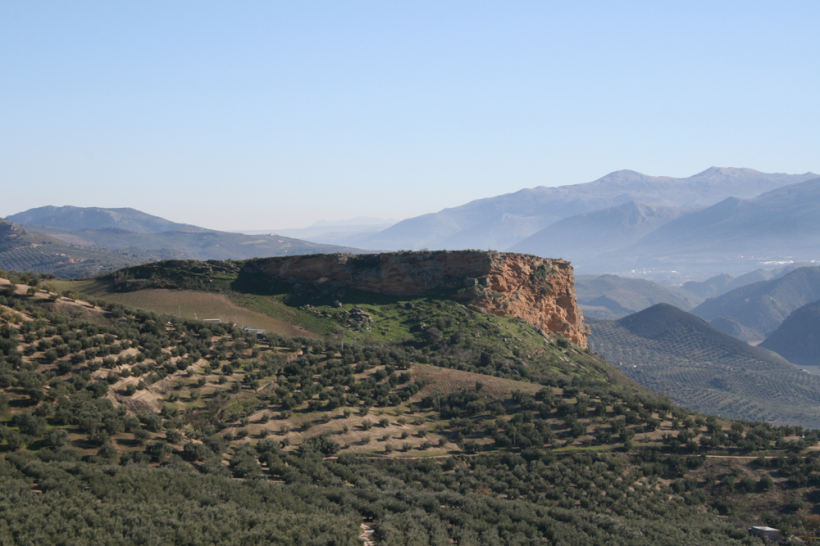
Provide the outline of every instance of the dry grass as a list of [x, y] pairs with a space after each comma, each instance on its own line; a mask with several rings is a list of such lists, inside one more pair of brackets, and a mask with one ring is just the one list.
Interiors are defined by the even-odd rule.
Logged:
[[149, 289], [133, 292], [88, 294], [91, 296], [139, 309], [173, 315], [181, 314], [182, 317], [204, 319], [218, 318], [223, 322], [232, 322], [244, 327], [261, 328], [271, 332], [285, 335], [318, 338], [319, 336], [300, 327], [266, 315], [246, 309], [232, 302], [226, 295], [201, 292], [160, 289]]

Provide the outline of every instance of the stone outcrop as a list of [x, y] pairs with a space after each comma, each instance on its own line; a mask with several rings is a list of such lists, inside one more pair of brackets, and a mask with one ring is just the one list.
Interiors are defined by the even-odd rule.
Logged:
[[488, 313], [500, 316], [516, 316], [548, 333], [560, 334], [581, 347], [587, 347], [587, 328], [576, 300], [573, 270], [569, 262], [521, 254], [474, 251], [422, 251], [362, 255], [334, 254], [280, 257], [258, 260], [255, 264], [266, 274], [285, 281], [342, 287], [393, 295], [449, 294], [455, 299], [466, 300]]

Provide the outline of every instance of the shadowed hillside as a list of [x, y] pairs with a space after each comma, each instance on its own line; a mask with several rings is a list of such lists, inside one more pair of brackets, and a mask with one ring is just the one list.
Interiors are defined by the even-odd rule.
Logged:
[[630, 246], [645, 236], [669, 222], [678, 218], [692, 210], [635, 201], [631, 201], [625, 204], [585, 213], [560, 220], [539, 231], [513, 246], [508, 250], [542, 256], [559, 256], [572, 262], [576, 268], [583, 268], [596, 254], [619, 250]]
[[776, 423], [799, 423], [805, 426], [820, 427], [820, 377], [808, 376], [780, 357], [763, 349], [753, 347], [719, 331], [697, 317], [665, 304], [660, 304], [617, 321], [590, 320], [591, 334], [590, 347], [608, 361], [619, 366], [626, 375], [655, 391], [667, 393], [675, 402], [701, 411], [739, 418], [765, 420]]
[[688, 178], [653, 176], [627, 170], [613, 172], [593, 182], [555, 187], [540, 187], [524, 189], [517, 192], [478, 200], [456, 207], [402, 221], [361, 241], [366, 248], [381, 249], [451, 249], [488, 248], [504, 250], [560, 219], [638, 200], [673, 207], [687, 207], [708, 206], [730, 196], [750, 198], [770, 190], [817, 177], [811, 173], [796, 175], [762, 173], [751, 169], [713, 167]]
[[791, 362], [799, 365], [814, 366], [820, 366], [820, 302], [815, 302], [799, 308], [792, 312], [783, 322], [760, 346], [776, 352]]

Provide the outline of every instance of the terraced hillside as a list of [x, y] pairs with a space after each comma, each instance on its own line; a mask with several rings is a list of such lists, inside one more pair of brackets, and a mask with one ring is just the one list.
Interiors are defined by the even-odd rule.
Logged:
[[[312, 338], [246, 332], [234, 325], [155, 314], [110, 302], [58, 296], [39, 278], [11, 273], [0, 285], [0, 497], [6, 499], [0, 541], [11, 542], [24, 535], [34, 545], [60, 542], [223, 544], [264, 543], [335, 545], [361, 544], [360, 533], [379, 545], [452, 544], [746, 544], [746, 527], [767, 524], [808, 536], [816, 527], [811, 514], [820, 461], [815, 450], [820, 434], [799, 427], [728, 421], [694, 413], [640, 387], [611, 366], [559, 336], [546, 336], [519, 319], [483, 314], [441, 294], [412, 297], [357, 293], [324, 308], [320, 290], [264, 296], [282, 315], [327, 331]], [[204, 269], [147, 265], [142, 279], [132, 271], [107, 280], [66, 285], [102, 289], [101, 297], [164, 293], [227, 297], [228, 291], [244, 286], [274, 292], [233, 270], [230, 262]], [[209, 287], [207, 292], [183, 289], [185, 285]]]
[[125, 248], [120, 251], [113, 251], [68, 243], [43, 234], [31, 232], [0, 218], [0, 269], [48, 273], [65, 278], [87, 277], [147, 261], [155, 261], [163, 259], [179, 258], [183, 255], [176, 251], [158, 248], [150, 251], [134, 248]]
[[[235, 259], [330, 252], [362, 252], [357, 249], [310, 242], [272, 234], [254, 235], [216, 231], [195, 226], [176, 223], [129, 208], [68, 207], [53, 207], [49, 206], [29, 210], [9, 217], [31, 233], [39, 233], [75, 246], [135, 254], [141, 254], [146, 257], [138, 262], [172, 258], [215, 259]], [[134, 263], [119, 263], [119, 267]]]
[[750, 346], [717, 330], [701, 319], [666, 304], [660, 304], [617, 321], [589, 320], [591, 329], [590, 348], [608, 361], [618, 366], [629, 377], [656, 392], [666, 393], [675, 402], [700, 411], [735, 418], [766, 421], [779, 424], [789, 423], [812, 427], [820, 427], [820, 377], [807, 375], [774, 353]]

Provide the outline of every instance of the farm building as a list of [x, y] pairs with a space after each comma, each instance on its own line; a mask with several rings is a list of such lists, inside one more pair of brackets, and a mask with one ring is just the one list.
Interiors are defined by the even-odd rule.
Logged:
[[781, 540], [781, 534], [780, 530], [774, 528], [768, 527], [762, 526], [764, 527], [752, 527], [748, 529], [749, 534], [755, 536], [762, 538], [766, 540]]

